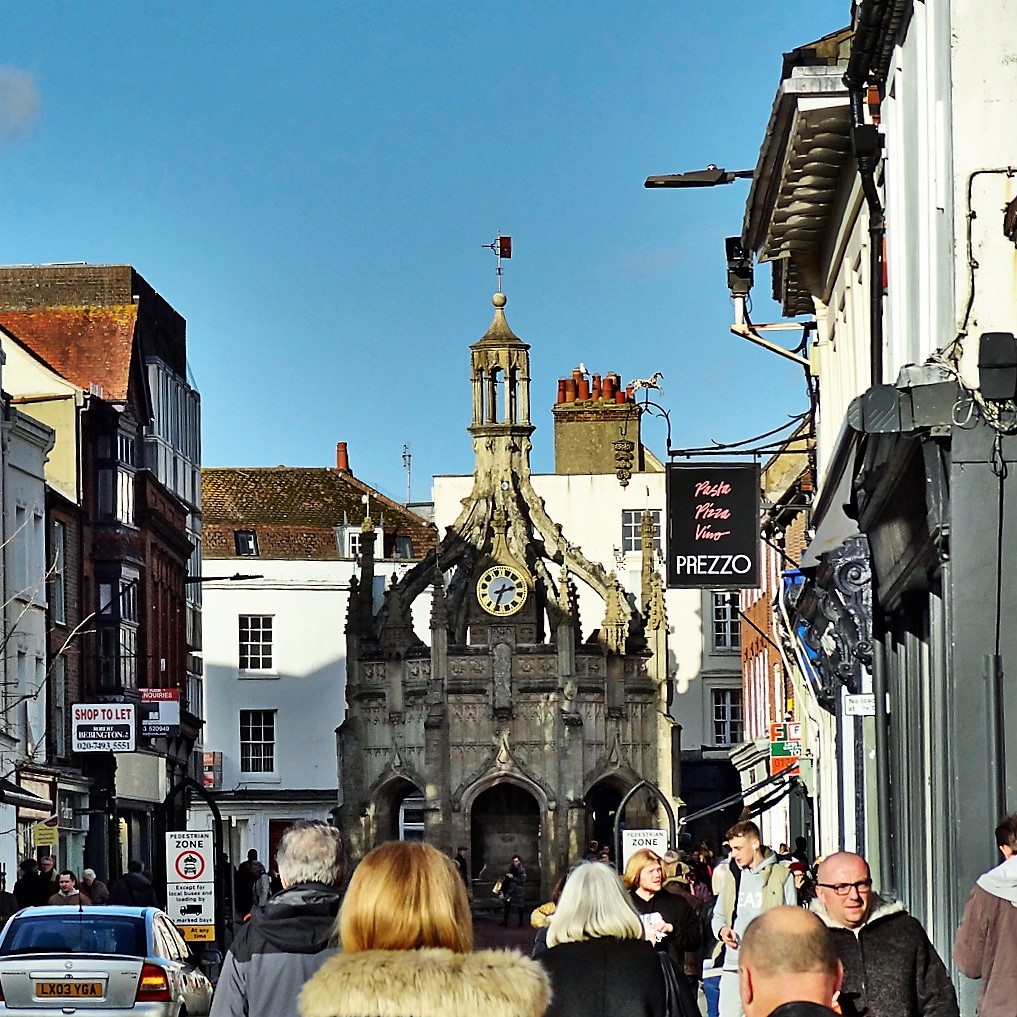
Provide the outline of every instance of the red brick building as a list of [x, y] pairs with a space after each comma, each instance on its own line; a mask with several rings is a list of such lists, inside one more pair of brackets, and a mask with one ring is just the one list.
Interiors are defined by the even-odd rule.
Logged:
[[[31, 389], [46, 372], [17, 371], [25, 390], [13, 393], [21, 409], [57, 427], [54, 470], [71, 462], [76, 472], [73, 502], [67, 484], [52, 493], [48, 526], [51, 561], [61, 556], [61, 570], [53, 572], [51, 591], [52, 635], [50, 649], [63, 682], [51, 690], [51, 740], [54, 764], [82, 772], [92, 780], [86, 863], [115, 878], [134, 856], [149, 864], [162, 858], [156, 839], [163, 822], [159, 810], [169, 788], [193, 770], [194, 747], [200, 733], [200, 626], [186, 580], [189, 571], [200, 574], [200, 559], [194, 553], [200, 531], [197, 394], [186, 382], [185, 320], [129, 266], [0, 267], [0, 322], [24, 355], [73, 386], [76, 412], [54, 424], [56, 395]], [[73, 753], [67, 728], [71, 702], [133, 703], [136, 707], [137, 749], [131, 753]], [[181, 724], [165, 738], [143, 736], [140, 703], [145, 688], [176, 690], [181, 702]], [[161, 404], [182, 395], [188, 408], [186, 433]], [[171, 828], [182, 825], [182, 800], [166, 819]], [[62, 647], [63, 666], [55, 660]]]

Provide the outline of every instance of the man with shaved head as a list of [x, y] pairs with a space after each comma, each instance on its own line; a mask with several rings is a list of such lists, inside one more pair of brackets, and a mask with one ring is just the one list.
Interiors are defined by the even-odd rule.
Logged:
[[739, 952], [739, 983], [742, 1006], [746, 1017], [829, 1017], [835, 1012], [831, 1009], [841, 984], [842, 968], [830, 934], [816, 915], [797, 907], [781, 906], [764, 913], [751, 922], [743, 935]]
[[857, 854], [842, 852], [827, 856], [818, 867], [817, 898], [812, 907], [829, 928], [844, 971], [839, 1003], [844, 1017], [959, 1017], [956, 993], [942, 960], [919, 922], [907, 914], [900, 903], [885, 901], [873, 892], [871, 875], [866, 861]]

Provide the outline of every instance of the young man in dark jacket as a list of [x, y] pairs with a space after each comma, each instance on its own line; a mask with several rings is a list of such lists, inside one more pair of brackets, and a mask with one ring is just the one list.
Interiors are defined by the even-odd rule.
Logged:
[[110, 887], [108, 904], [142, 907], [148, 906], [155, 907], [159, 906], [153, 886], [144, 874], [142, 862], [132, 859], [128, 864], [128, 871]]
[[293, 1017], [297, 997], [302, 986], [335, 951], [332, 935], [341, 900], [339, 891], [345, 881], [345, 858], [338, 829], [321, 822], [300, 822], [291, 827], [281, 839], [276, 856], [283, 891], [271, 897], [265, 905], [255, 908], [249, 920], [241, 927], [225, 959], [212, 1004], [211, 1017]]
[[857, 854], [842, 852], [824, 858], [817, 873], [817, 899], [811, 906], [830, 929], [845, 973], [839, 1001], [843, 1017], [960, 1017], [955, 989], [941, 959], [920, 923], [904, 911], [902, 904], [883, 901], [873, 890], [868, 864]]
[[798, 907], [780, 906], [763, 913], [749, 924], [742, 937], [739, 950], [739, 985], [742, 1004], [746, 1017], [832, 1017], [834, 1012], [831, 1007], [841, 985], [842, 969], [830, 934], [816, 916]]

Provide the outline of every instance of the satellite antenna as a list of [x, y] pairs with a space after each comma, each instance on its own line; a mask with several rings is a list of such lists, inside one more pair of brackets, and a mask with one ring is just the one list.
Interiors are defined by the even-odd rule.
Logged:
[[493, 243], [486, 245], [482, 245], [484, 248], [492, 250], [496, 255], [497, 261], [496, 267], [497, 287], [497, 292], [502, 293], [502, 277], [503, 271], [502, 262], [502, 258], [509, 259], [512, 257], [512, 238], [509, 236], [503, 236], [499, 233], [496, 239]]

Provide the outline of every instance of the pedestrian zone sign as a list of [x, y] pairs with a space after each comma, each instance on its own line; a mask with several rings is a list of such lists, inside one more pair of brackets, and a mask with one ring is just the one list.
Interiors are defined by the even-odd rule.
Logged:
[[190, 941], [210, 941], [215, 939], [215, 890], [212, 831], [171, 831], [166, 834], [167, 911], [172, 921], [179, 927], [184, 938]]
[[626, 867], [629, 859], [637, 850], [648, 849], [662, 856], [669, 848], [668, 831], [655, 829], [643, 830], [631, 830], [627, 829], [622, 831], [622, 848], [621, 871]]
[[771, 776], [793, 768], [798, 764], [803, 752], [802, 741], [802, 724], [795, 722], [770, 724], [770, 744]]

